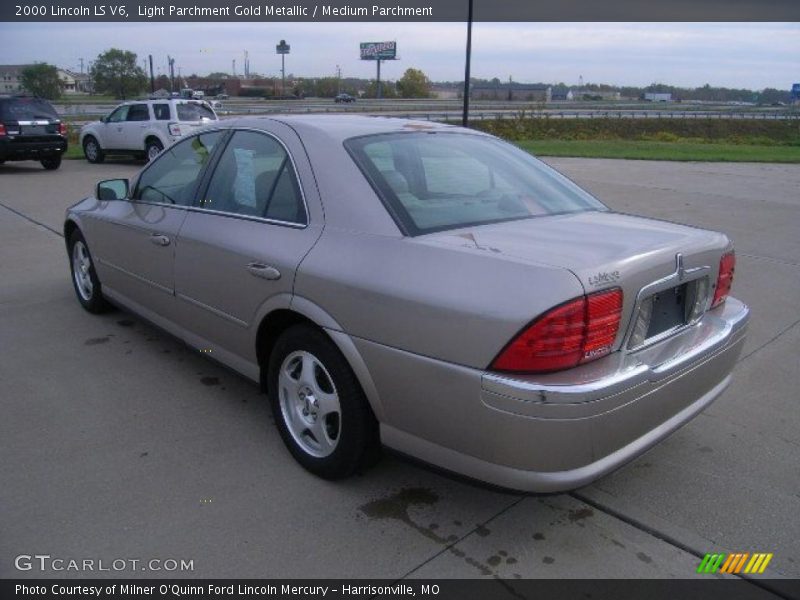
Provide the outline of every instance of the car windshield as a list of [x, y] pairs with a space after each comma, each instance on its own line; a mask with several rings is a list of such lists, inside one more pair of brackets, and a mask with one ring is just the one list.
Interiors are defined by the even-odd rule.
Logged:
[[179, 121], [199, 121], [203, 119], [212, 120], [216, 120], [216, 116], [213, 110], [205, 104], [197, 102], [192, 102], [188, 103], [177, 103], [177, 113]]
[[563, 176], [522, 150], [493, 138], [470, 134], [414, 132], [366, 136], [347, 140], [345, 145], [395, 218], [408, 234], [414, 235], [468, 226], [549, 215], [588, 211], [607, 210], [604, 205]]
[[38, 98], [17, 98], [12, 100], [0, 101], [0, 118], [7, 120], [59, 119], [57, 114], [49, 102], [43, 100]]

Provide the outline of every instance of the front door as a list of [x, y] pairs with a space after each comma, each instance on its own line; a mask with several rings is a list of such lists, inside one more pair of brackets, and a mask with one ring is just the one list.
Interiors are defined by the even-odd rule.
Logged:
[[143, 171], [137, 181], [129, 201], [111, 201], [100, 214], [107, 223], [96, 229], [97, 259], [101, 264], [105, 284], [131, 302], [135, 303], [150, 317], [149, 311], [174, 321], [174, 262], [179, 232], [186, 217], [186, 207], [192, 205], [198, 183], [217, 141], [223, 136], [223, 132], [210, 132], [184, 140], [169, 149]]

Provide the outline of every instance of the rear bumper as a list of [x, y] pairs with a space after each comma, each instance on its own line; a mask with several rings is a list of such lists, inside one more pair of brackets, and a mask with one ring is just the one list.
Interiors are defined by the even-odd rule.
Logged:
[[[376, 381], [388, 418], [381, 426], [382, 440], [388, 446], [456, 473], [506, 488], [536, 492], [555, 492], [581, 487], [631, 461], [686, 423], [716, 399], [730, 383], [732, 370], [744, 344], [750, 309], [732, 297], [722, 306], [706, 314], [700, 322], [676, 336], [638, 352], [627, 354], [618, 353], [575, 369], [547, 376], [511, 378], [417, 358], [415, 379], [426, 380], [436, 389], [408, 406], [413, 397], [407, 398], [404, 412], [383, 394], [383, 381]], [[422, 394], [411, 384], [404, 385], [411, 393]], [[377, 366], [378, 377], [382, 377], [382, 357]], [[446, 400], [441, 397], [449, 388], [451, 395]]]
[[67, 149], [67, 139], [59, 136], [48, 140], [27, 141], [21, 138], [0, 140], [0, 160], [35, 160], [62, 155]]

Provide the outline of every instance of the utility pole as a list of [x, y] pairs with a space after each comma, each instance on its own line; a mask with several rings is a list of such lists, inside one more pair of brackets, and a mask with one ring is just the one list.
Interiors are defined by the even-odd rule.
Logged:
[[170, 92], [174, 92], [175, 82], [174, 64], [175, 60], [174, 58], [168, 55], [169, 74], [170, 80]]
[[339, 65], [336, 65], [337, 73], [337, 95], [342, 93], [341, 92], [341, 69]]
[[149, 65], [150, 76], [151, 88], [151, 93], [155, 93], [155, 81], [153, 67], [153, 59], [152, 55], [148, 55]]
[[80, 66], [80, 74], [83, 74], [84, 72], [84, 60], [83, 58], [79, 58]]
[[470, 74], [471, 52], [472, 25], [473, 17], [473, 0], [468, 0], [468, 23], [466, 49], [465, 75], [463, 99], [462, 127], [468, 127], [469, 104], [470, 88]]
[[236, 77], [236, 61], [235, 57], [232, 61], [232, 75], [235, 79]]

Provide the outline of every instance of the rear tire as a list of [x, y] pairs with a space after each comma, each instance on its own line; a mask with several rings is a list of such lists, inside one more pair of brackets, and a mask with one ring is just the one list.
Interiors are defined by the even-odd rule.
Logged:
[[105, 154], [96, 138], [92, 136], [87, 136], [83, 142], [83, 148], [84, 154], [88, 162], [93, 163], [102, 163], [105, 158]]
[[112, 307], [102, 295], [102, 287], [96, 273], [91, 255], [85, 240], [79, 230], [75, 229], [69, 237], [69, 255], [73, 286], [80, 303], [89, 313], [99, 314], [108, 310]]
[[267, 379], [267, 392], [275, 421], [285, 445], [296, 460], [311, 473], [326, 479], [340, 479], [351, 475], [375, 461], [380, 447], [377, 422], [364, 393], [347, 361], [332, 341], [319, 328], [303, 324], [290, 327], [278, 339], [269, 360]]
[[155, 139], [151, 139], [146, 143], [145, 148], [145, 157], [148, 162], [153, 160], [163, 151], [164, 147], [160, 141]]
[[61, 164], [62, 160], [61, 156], [55, 156], [57, 157], [45, 158], [40, 161], [43, 167], [47, 170], [55, 170], [59, 168]]

